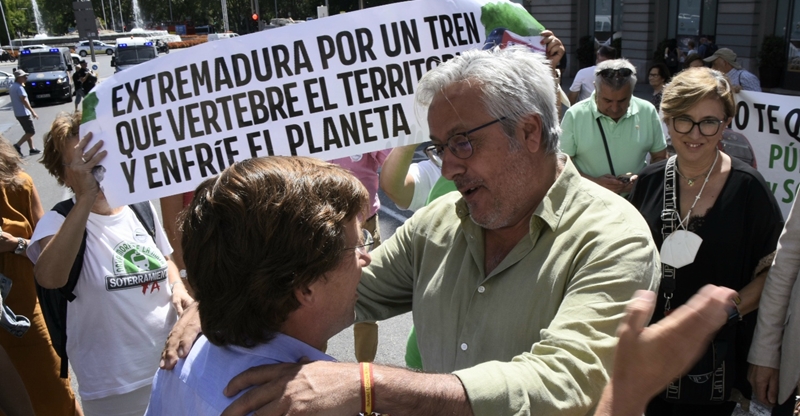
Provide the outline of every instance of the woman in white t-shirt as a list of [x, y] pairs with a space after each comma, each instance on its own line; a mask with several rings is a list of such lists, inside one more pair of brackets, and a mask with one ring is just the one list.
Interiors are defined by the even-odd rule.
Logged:
[[[156, 227], [155, 237], [151, 237], [129, 207], [110, 207], [92, 171], [107, 153], [101, 149], [102, 142], [94, 143], [90, 148], [91, 133], [79, 140], [80, 113], [58, 115], [44, 139], [45, 149], [42, 162], [60, 184], [68, 186], [75, 193], [74, 206], [66, 217], [50, 210], [37, 223], [27, 254], [34, 263], [35, 278], [42, 287], [54, 289], [65, 285], [85, 232], [87, 236], [83, 267], [74, 292], [76, 299], [67, 306], [67, 354], [77, 378], [85, 415], [143, 415], [148, 402], [153, 376], [158, 367], [161, 348], [178, 314], [193, 301], [182, 284], [177, 268], [168, 257], [172, 250], [161, 226]], [[151, 204], [153, 216], [158, 224], [157, 216]]]

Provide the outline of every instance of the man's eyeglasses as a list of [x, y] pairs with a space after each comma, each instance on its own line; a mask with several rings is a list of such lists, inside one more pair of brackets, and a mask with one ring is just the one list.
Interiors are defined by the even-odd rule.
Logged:
[[607, 79], [620, 78], [629, 78], [632, 74], [632, 70], [628, 68], [623, 68], [615, 69], [611, 68], [607, 68], [602, 70], [597, 73], [602, 77]]
[[682, 134], [689, 134], [696, 124], [701, 135], [706, 136], [713, 136], [718, 133], [720, 127], [724, 122], [723, 120], [713, 119], [705, 119], [698, 122], [693, 121], [691, 118], [685, 117], [676, 117], [672, 119], [675, 131]]
[[365, 229], [361, 229], [362, 237], [361, 244], [357, 246], [353, 247], [346, 248], [343, 250], [348, 250], [352, 249], [357, 250], [360, 254], [364, 255], [368, 254], [371, 250], [374, 244], [374, 240], [372, 235], [369, 231]]
[[469, 135], [508, 118], [504, 116], [462, 133], [457, 133], [449, 137], [446, 141], [444, 145], [432, 145], [425, 148], [425, 153], [433, 163], [440, 167], [442, 166], [442, 162], [441, 157], [444, 151], [445, 144], [453, 154], [453, 155], [460, 159], [468, 159], [473, 153], [473, 147], [469, 138]]

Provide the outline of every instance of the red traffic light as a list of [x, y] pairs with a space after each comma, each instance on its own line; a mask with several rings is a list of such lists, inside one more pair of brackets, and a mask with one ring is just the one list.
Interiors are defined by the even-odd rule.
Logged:
[[251, 17], [253, 21], [258, 21], [258, 14], [256, 13], [254, 13]]

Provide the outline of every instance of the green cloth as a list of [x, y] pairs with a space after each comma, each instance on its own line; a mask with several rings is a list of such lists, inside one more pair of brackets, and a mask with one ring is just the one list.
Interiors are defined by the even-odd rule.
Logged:
[[457, 190], [457, 189], [453, 181], [446, 179], [442, 174], [439, 178], [430, 191], [426, 202], [426, 206], [431, 204], [433, 201], [446, 194]]
[[614, 168], [614, 174], [619, 175], [629, 173], [638, 174], [646, 165], [646, 154], [663, 151], [667, 145], [657, 111], [651, 103], [633, 96], [627, 113], [617, 122], [598, 111], [595, 99], [596, 91], [589, 98], [573, 105], [565, 114], [561, 124], [562, 132], [560, 139], [561, 151], [571, 157], [580, 172], [592, 177], [598, 177], [611, 172], [601, 133], [596, 121], [599, 118], [604, 129]]
[[594, 407], [607, 381], [616, 343], [615, 332], [626, 306], [637, 289], [657, 289], [661, 262], [647, 226], [639, 213], [625, 200], [581, 177], [567, 157], [566, 166], [535, 211], [530, 223], [530, 238], [523, 238], [488, 276], [484, 271], [484, 230], [470, 219], [468, 209], [459, 193], [449, 193], [416, 213], [372, 254], [372, 263], [365, 268], [358, 288], [357, 321], [384, 320], [412, 310], [425, 372], [456, 374], [463, 384], [475, 415], [584, 415]]

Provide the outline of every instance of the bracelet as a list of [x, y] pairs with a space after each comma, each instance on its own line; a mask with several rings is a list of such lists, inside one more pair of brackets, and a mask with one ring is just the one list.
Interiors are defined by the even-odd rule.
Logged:
[[181, 279], [179, 279], [169, 284], [169, 286], [170, 292], [174, 292], [174, 286], [179, 283], [183, 283]]
[[737, 295], [731, 299], [731, 300], [734, 306], [739, 322], [743, 319], [739, 306], [741, 303], [741, 298]]
[[371, 415], [373, 412], [374, 397], [372, 363], [360, 363], [361, 390], [362, 404], [362, 414], [367, 415]]

